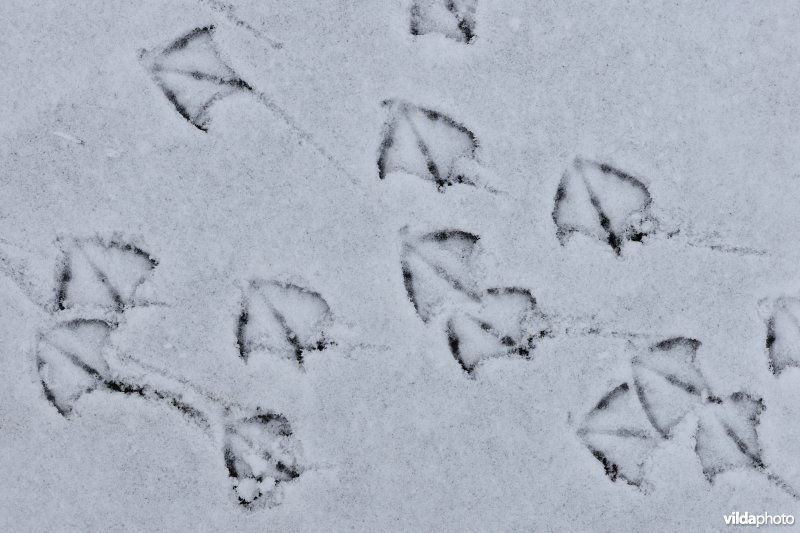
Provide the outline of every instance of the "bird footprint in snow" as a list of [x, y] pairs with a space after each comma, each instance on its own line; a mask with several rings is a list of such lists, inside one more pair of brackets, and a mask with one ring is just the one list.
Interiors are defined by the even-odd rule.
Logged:
[[767, 321], [766, 347], [768, 352], [770, 370], [777, 376], [789, 367], [800, 367], [800, 298], [792, 297], [781, 297], [774, 302], [772, 311]]
[[[316, 140], [314, 135], [295, 119], [269, 95], [256, 89], [238, 75], [223, 58], [214, 40], [215, 26], [205, 26], [193, 30], [165, 46], [150, 50], [140, 50], [138, 58], [178, 113], [197, 129], [204, 132], [208, 130], [210, 119], [209, 111], [215, 102], [236, 94], [251, 95], [289, 128], [302, 141], [333, 164], [341, 172], [347, 174], [347, 170], [338, 159]], [[243, 23], [239, 27], [253, 28]]]
[[479, 308], [468, 311], [455, 312], [447, 321], [446, 330], [451, 353], [467, 373], [471, 374], [479, 363], [487, 359], [505, 357], [515, 357], [529, 359], [537, 341], [550, 333], [550, 328], [545, 316], [538, 308], [535, 299], [528, 289], [516, 288], [489, 288], [482, 294]]
[[279, 504], [278, 493], [274, 490], [281, 484], [299, 478], [302, 472], [300, 442], [294, 437], [290, 423], [284, 416], [276, 413], [257, 410], [255, 414], [230, 421], [225, 426], [223, 454], [233, 489], [240, 504], [245, 507], [251, 507], [259, 498], [266, 497], [268, 506]]
[[475, 36], [475, 19], [477, 4], [477, 0], [414, 0], [411, 7], [410, 28], [410, 33], [415, 36], [436, 33], [462, 43], [471, 43]]
[[206, 131], [209, 120], [208, 111], [214, 103], [235, 93], [252, 92], [252, 88], [222, 59], [213, 40], [214, 26], [208, 26], [195, 29], [164, 47], [153, 51], [140, 51], [140, 59], [148, 69], [153, 79], [179, 114], [199, 130]]
[[564, 246], [572, 234], [579, 233], [606, 243], [619, 255], [626, 241], [640, 241], [657, 230], [658, 225], [650, 210], [652, 199], [647, 187], [638, 179], [608, 165], [577, 158], [571, 167], [564, 174], [558, 187], [552, 216], [557, 229], [557, 237]]
[[455, 184], [478, 186], [494, 192], [487, 182], [487, 172], [477, 160], [476, 155], [479, 144], [476, 136], [470, 129], [445, 114], [400, 100], [387, 100], [382, 103], [388, 110], [388, 119], [385, 125], [378, 158], [379, 179], [384, 179], [392, 173], [406, 173], [434, 183], [440, 192]]
[[135, 299], [137, 290], [146, 280], [158, 263], [152, 256], [137, 245], [117, 239], [105, 240], [98, 238], [91, 239], [67, 239], [63, 244], [64, 252], [59, 271], [56, 300], [56, 309], [63, 310], [78, 308], [91, 308], [115, 312], [120, 312], [139, 303]]
[[[171, 377], [128, 356], [115, 358], [115, 363], [125, 359], [132, 367], [122, 374], [110, 364], [108, 356], [112, 353], [119, 357], [112, 340], [126, 313], [136, 302], [136, 292], [158, 263], [151, 255], [129, 241], [118, 239], [105, 240], [99, 239], [71, 239], [66, 242], [57, 289], [57, 302], [50, 316], [51, 322], [38, 335], [34, 354], [38, 378], [44, 398], [66, 419], [70, 419], [83, 394], [98, 392], [136, 397], [177, 410], [215, 441], [221, 427], [225, 433], [221, 456], [228, 471], [233, 492], [241, 506], [251, 508], [257, 500], [268, 506], [280, 504], [280, 486], [299, 477], [304, 469], [301, 465], [300, 446], [287, 419], [282, 415], [258, 409], [254, 412], [200, 391], [185, 380]], [[255, 289], [270, 288], [268, 305], [273, 312], [271, 326], [279, 325], [289, 347], [304, 350], [313, 337], [319, 347], [325, 340], [314, 336], [317, 323], [305, 321], [309, 313], [327, 317], [327, 306], [318, 295], [295, 286], [265, 283], [253, 285]], [[99, 311], [102, 318], [94, 317]]]
[[675, 437], [675, 429], [692, 412], [695, 417], [695, 451], [707, 481], [712, 484], [718, 475], [734, 469], [749, 469], [763, 474], [774, 484], [796, 499], [800, 499], [800, 494], [767, 468], [757, 432], [760, 415], [765, 407], [763, 401], [743, 392], [737, 392], [723, 398], [712, 393], [697, 364], [696, 355], [702, 343], [693, 339], [678, 337], [657, 343], [633, 359], [633, 389], [627, 382], [617, 386], [586, 415], [578, 434], [594, 456], [602, 463], [606, 473], [612, 480], [621, 479], [632, 485], [643, 486], [645, 465], [655, 447]]
[[48, 401], [65, 417], [71, 413], [75, 403], [82, 395], [107, 385], [108, 366], [103, 354], [110, 334], [116, 325], [106, 321], [97, 319], [67, 321], [41, 334], [37, 343], [36, 364], [43, 392]]
[[565, 246], [573, 235], [579, 234], [607, 244], [620, 257], [627, 242], [642, 242], [657, 235], [669, 239], [682, 240], [684, 244], [695, 247], [707, 248], [713, 251], [741, 255], [765, 255], [766, 251], [744, 246], [733, 246], [719, 243], [719, 236], [715, 233], [699, 234], [676, 227], [670, 229], [652, 214], [652, 198], [649, 190], [642, 180], [607, 164], [580, 158], [576, 158], [571, 166], [563, 175], [556, 192], [552, 217], [556, 227], [556, 235], [561, 245]]
[[402, 273], [407, 293], [418, 315], [426, 324], [434, 316], [444, 310], [453, 308], [463, 302], [480, 302], [480, 296], [477, 284], [474, 264], [479, 237], [466, 231], [448, 229], [429, 233], [405, 239], [402, 245], [401, 256]]
[[651, 454], [656, 444], [656, 435], [641, 407], [636, 394], [627, 383], [622, 383], [604, 396], [586, 416], [578, 434], [592, 454], [604, 467], [606, 475], [613, 481], [621, 479], [632, 485], [640, 486], [644, 479], [644, 464]]
[[326, 300], [318, 293], [294, 284], [275, 281], [253, 280], [247, 284], [242, 309], [238, 318], [237, 337], [240, 356], [246, 363], [254, 357], [262, 357], [271, 354], [296, 361], [302, 369], [305, 356], [312, 351], [323, 351], [330, 343], [326, 330], [332, 323], [332, 315]]
[[440, 316], [447, 316], [444, 327], [451, 353], [467, 375], [472, 375], [478, 365], [488, 359], [503, 357], [529, 358], [537, 340], [550, 332], [544, 316], [538, 309], [535, 299], [525, 288], [480, 288], [474, 264], [479, 236], [460, 230], [442, 230], [404, 238], [401, 253], [401, 267], [407, 294], [421, 320], [427, 324]]
[[232, 417], [231, 410], [242, 411], [213, 398], [192, 394], [185, 384], [172, 382], [161, 374], [139, 379], [118, 377], [111, 372], [104, 353], [109, 345], [109, 337], [116, 325], [104, 321], [78, 319], [59, 324], [42, 335], [39, 342], [36, 355], [37, 367], [45, 397], [64, 418], [70, 418], [77, 401], [85, 393], [100, 391], [138, 397], [178, 410], [189, 420], [201, 428], [212, 438], [215, 433], [214, 426], [224, 426], [224, 442], [222, 454], [235, 496], [241, 505], [248, 508], [263, 497], [264, 505], [273, 506], [280, 502], [279, 484], [297, 479], [302, 473], [299, 442], [293, 437], [291, 427], [284, 416], [259, 410], [253, 415]]

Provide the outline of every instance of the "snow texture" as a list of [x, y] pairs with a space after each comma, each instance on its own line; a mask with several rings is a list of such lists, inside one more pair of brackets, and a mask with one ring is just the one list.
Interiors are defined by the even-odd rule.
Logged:
[[400, 0], [396, 2], [287, 2], [247, 0], [105, 1], [6, 0], [0, 3], [0, 100], [5, 104], [0, 135], [0, 531], [444, 531], [724, 531], [723, 514], [800, 514], [800, 224], [795, 203], [800, 194], [800, 7], [796, 2], [557, 2], [494, 0]]

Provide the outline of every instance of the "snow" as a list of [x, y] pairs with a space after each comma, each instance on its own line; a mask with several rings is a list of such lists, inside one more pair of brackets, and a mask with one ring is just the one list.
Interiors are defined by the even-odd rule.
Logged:
[[800, 193], [800, 43], [795, 36], [800, 10], [793, 1], [678, 3], [488, 1], [300, 2], [213, 0], [71, 2], [7, 0], [0, 5], [0, 101], [5, 103], [0, 142], [0, 531], [723, 531], [723, 515], [736, 511], [800, 514], [800, 368], [796, 298], [800, 297], [797, 197]]

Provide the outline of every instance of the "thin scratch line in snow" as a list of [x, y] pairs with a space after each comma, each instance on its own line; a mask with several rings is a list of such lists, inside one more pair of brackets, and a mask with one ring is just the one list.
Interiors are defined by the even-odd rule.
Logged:
[[236, 15], [233, 7], [217, 0], [197, 0], [198, 3], [207, 7], [211, 10], [222, 14], [233, 24], [238, 27], [243, 28], [259, 39], [265, 42], [274, 49], [282, 49], [284, 45], [279, 41], [269, 36], [262, 31], [256, 28], [246, 21], [240, 18]]
[[349, 177], [355, 184], [356, 181], [351, 174], [338, 159], [331, 154], [320, 144], [316, 140], [311, 133], [302, 128], [292, 116], [276, 103], [265, 93], [253, 91], [253, 94], [257, 96], [260, 102], [271, 111], [273, 112], [304, 141], [309, 144], [312, 148], [324, 157], [336, 167], [340, 172]]
[[83, 140], [63, 132], [58, 131], [54, 131], [53, 134], [63, 139], [78, 145], [84, 145], [85, 143]]

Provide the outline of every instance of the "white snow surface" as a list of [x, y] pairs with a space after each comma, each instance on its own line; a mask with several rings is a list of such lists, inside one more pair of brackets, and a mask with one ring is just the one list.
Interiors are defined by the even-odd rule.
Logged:
[[[798, 3], [478, 0], [472, 41], [408, 32], [412, 1], [344, 2], [253, 0], [90, 1], [4, 0], [0, 4], [0, 441], [0, 531], [453, 531], [725, 531], [723, 516], [733, 511], [800, 515], [800, 459], [800, 376], [795, 315], [782, 314], [774, 328], [779, 371], [770, 366], [768, 325], [777, 301], [800, 296], [800, 51]], [[452, 355], [446, 332], [447, 301], [430, 320], [420, 319], [402, 277], [405, 242], [441, 230], [460, 230], [480, 237], [461, 275], [476, 279], [475, 292], [451, 303], [461, 312], [485, 312], [487, 288], [514, 287], [528, 289], [551, 327], [525, 356], [493, 352], [468, 373]], [[676, 336], [700, 340], [691, 376], [702, 374], [703, 406], [687, 411], [665, 437], [651, 426], [638, 486], [610, 478], [587, 446], [580, 428], [601, 399], [622, 382], [635, 389], [634, 357], [648, 355], [653, 344]], [[614, 251], [603, 239], [575, 232], [560, 243], [552, 212], [559, 183], [577, 158], [609, 165], [641, 181], [653, 199], [646, 213], [659, 221], [657, 232]], [[377, 162], [391, 111], [385, 100], [400, 101], [451, 117], [479, 139], [470, 183], [438, 187], [429, 177], [396, 170], [380, 180]], [[189, 32], [211, 26], [219, 58], [248, 88], [229, 89], [206, 110], [203, 132], [176, 111], [143, 60]], [[48, 400], [41, 381], [72, 375], [38, 367], [43, 337], [62, 321], [90, 317], [111, 323], [102, 380], [151, 385], [143, 394], [98, 389], [76, 397], [67, 418]], [[61, 265], [74, 243], [131, 243], [158, 261], [154, 268], [103, 256], [126, 279], [119, 309], [92, 276], [57, 309]], [[300, 363], [283, 332], [279, 315], [270, 315], [255, 356], [241, 357], [236, 328], [252, 280], [304, 289], [257, 308], [313, 310], [314, 319], [300, 320], [294, 342], [304, 346]], [[699, 425], [715, 407], [708, 391], [725, 402], [740, 392], [763, 403], [755, 439], [735, 409], [724, 411], [745, 442], [758, 446], [763, 468], [744, 464], [736, 448], [695, 450]], [[236, 492], [222, 453], [236, 426], [255, 452], [238, 463], [246, 470]], [[153, 394], [163, 390], [209, 415], [204, 423]], [[456, 167], [468, 152], [459, 136], [458, 162], [433, 133], [434, 157]], [[288, 438], [279, 419], [261, 432], [264, 412], [282, 414], [292, 427]], [[707, 478], [702, 458], [738, 466]], [[236, 496], [264, 489], [259, 505], [243, 506]], [[299, 468], [294, 478], [273, 463], [279, 457]]]

